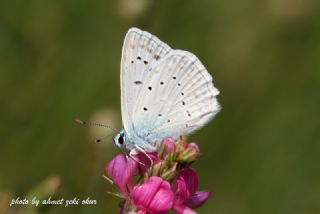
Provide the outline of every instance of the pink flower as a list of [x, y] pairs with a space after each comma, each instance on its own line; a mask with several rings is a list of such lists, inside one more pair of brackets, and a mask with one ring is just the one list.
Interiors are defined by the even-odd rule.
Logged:
[[140, 211], [140, 213], [150, 213], [154, 214], [167, 213], [171, 209], [173, 205], [174, 195], [171, 189], [169, 182], [165, 181], [161, 178], [156, 176], [152, 176], [141, 185], [136, 185], [133, 189], [131, 196], [133, 203]]
[[199, 207], [205, 203], [210, 196], [211, 194], [210, 192], [206, 190], [198, 192], [196, 192], [196, 191], [198, 187], [198, 178], [197, 174], [195, 170], [191, 168], [186, 168], [182, 170], [178, 176], [177, 182], [174, 188], [175, 192], [175, 200], [173, 208], [178, 214], [188, 214], [197, 213], [191, 209]]
[[[171, 137], [164, 139], [162, 146], [155, 152], [147, 153], [141, 152], [132, 157], [129, 157], [129, 151], [125, 154], [118, 155], [110, 161], [105, 170], [106, 174], [118, 188], [120, 192], [114, 194], [119, 195], [124, 199], [119, 206], [119, 214], [127, 214], [131, 213], [142, 214], [165, 214], [171, 211], [175, 211], [179, 214], [197, 214], [193, 209], [197, 208], [207, 201], [211, 194], [208, 190], [201, 191], [197, 191], [199, 181], [196, 171], [190, 167], [200, 154], [200, 150], [196, 143], [188, 143], [182, 138], [176, 141]], [[137, 178], [133, 179], [134, 175]]]
[[138, 163], [131, 158], [127, 159], [124, 155], [120, 154], [111, 160], [111, 162], [107, 165], [106, 169], [106, 173], [114, 182], [119, 188], [124, 196], [128, 196], [129, 192], [132, 188], [132, 177], [136, 174], [138, 167]]

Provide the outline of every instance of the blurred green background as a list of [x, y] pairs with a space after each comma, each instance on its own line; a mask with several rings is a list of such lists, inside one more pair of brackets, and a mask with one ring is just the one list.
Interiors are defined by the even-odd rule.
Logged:
[[224, 1], [142, 0], [94, 1], [78, 0], [65, 1], [59, 0], [8, 0], [0, 2], [0, 96], [1, 100], [0, 147], [0, 214], [14, 197], [28, 197], [33, 192], [44, 195], [54, 194], [58, 198], [70, 199], [74, 197], [96, 199], [99, 203], [94, 206], [75, 206], [71, 207], [47, 206], [37, 210], [41, 213], [116, 213], [119, 200], [105, 192], [113, 190], [107, 181], [102, 178], [105, 164], [116, 154], [122, 151], [113, 146], [110, 137], [98, 145], [93, 139], [108, 135], [109, 130], [78, 125], [74, 122], [74, 118], [89, 119], [118, 127], [121, 123], [120, 110], [120, 91], [119, 82], [121, 49], [125, 34], [129, 27], [136, 26], [155, 34], [172, 47], [187, 50], [196, 54], [214, 77], [214, 83], [221, 92], [218, 98], [223, 108], [213, 121], [190, 138], [200, 144], [203, 154], [195, 165], [200, 175], [200, 188], [213, 190], [212, 198], [201, 208], [198, 213], [277, 214], [283, 213], [298, 214], [305, 213], [309, 214], [320, 213], [320, 59], [320, 6], [317, 0], [262, 0]]

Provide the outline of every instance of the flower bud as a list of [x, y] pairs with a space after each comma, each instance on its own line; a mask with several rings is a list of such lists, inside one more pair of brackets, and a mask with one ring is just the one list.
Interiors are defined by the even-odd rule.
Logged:
[[185, 148], [179, 155], [177, 159], [181, 162], [187, 162], [187, 163], [195, 161], [200, 155], [200, 150], [197, 144], [193, 143], [188, 143]]
[[159, 176], [162, 172], [165, 166], [165, 162], [164, 161], [160, 161], [156, 163], [151, 167], [149, 169], [149, 173], [147, 173], [151, 176]]
[[177, 141], [176, 146], [176, 153], [178, 154], [184, 151], [186, 146], [186, 143], [184, 138], [181, 138]]
[[177, 174], [177, 162], [175, 162], [173, 166], [169, 169], [164, 170], [164, 171], [161, 175], [161, 177], [165, 180], [172, 180]]
[[170, 137], [169, 137], [165, 139], [163, 143], [164, 145], [164, 154], [169, 154], [175, 151], [176, 147], [176, 143], [174, 139]]
[[189, 143], [188, 145], [187, 143], [187, 148], [192, 149], [196, 155], [197, 153], [198, 157], [200, 155], [200, 151], [199, 146], [195, 143]]
[[158, 149], [158, 153], [159, 157], [164, 159], [165, 158], [169, 155], [175, 154], [174, 153], [176, 149], [176, 143], [175, 139], [171, 137], [168, 137], [163, 140], [161, 145]]

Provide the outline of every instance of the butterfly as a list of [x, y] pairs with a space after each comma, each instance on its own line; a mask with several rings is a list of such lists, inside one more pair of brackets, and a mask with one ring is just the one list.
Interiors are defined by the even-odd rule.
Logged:
[[216, 98], [219, 92], [214, 86], [212, 82], [212, 77], [197, 57], [193, 54], [187, 51], [173, 49], [154, 35], [136, 28], [130, 28], [126, 34], [122, 50], [121, 67], [121, 108], [123, 127], [117, 135], [113, 139], [116, 146], [124, 148], [130, 151], [130, 154], [136, 154], [139, 152], [149, 152], [156, 151], [160, 143], [164, 138], [169, 137], [177, 138], [181, 136], [187, 135], [199, 129], [210, 121], [220, 111], [220, 106]]

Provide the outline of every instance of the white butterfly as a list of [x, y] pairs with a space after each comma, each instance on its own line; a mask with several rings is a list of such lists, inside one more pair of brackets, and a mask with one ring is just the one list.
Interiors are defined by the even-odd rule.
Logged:
[[118, 146], [130, 150], [130, 155], [139, 151], [146, 153], [156, 150], [160, 142], [166, 137], [178, 138], [180, 136], [186, 135], [200, 128], [207, 123], [219, 112], [220, 107], [216, 97], [220, 92], [213, 85], [211, 76], [196, 56], [189, 52], [181, 50], [174, 50], [155, 36], [145, 31], [135, 28], [131, 28], [127, 33], [123, 44], [121, 64], [121, 107], [123, 124], [124, 128], [120, 132], [114, 139], [114, 143]]

